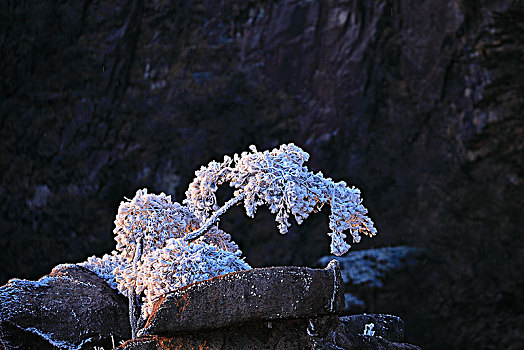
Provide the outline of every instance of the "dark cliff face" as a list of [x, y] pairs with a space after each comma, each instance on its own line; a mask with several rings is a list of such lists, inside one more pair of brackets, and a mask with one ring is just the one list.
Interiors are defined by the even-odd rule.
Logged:
[[[522, 75], [522, 39], [517, 36], [522, 20], [522, 3], [513, 1], [210, 1], [127, 1], [33, 1], [4, 3], [0, 12], [1, 95], [0, 100], [0, 211], [1, 283], [12, 277], [38, 277], [58, 263], [79, 261], [112, 249], [112, 223], [119, 201], [141, 187], [171, 193], [180, 201], [195, 169], [212, 159], [243, 150], [255, 143], [260, 150], [295, 141], [311, 154], [310, 166], [336, 179], [344, 179], [360, 188], [380, 235], [360, 247], [408, 244], [424, 247], [431, 253], [419, 273], [386, 288], [370, 311], [398, 313], [406, 322], [408, 341], [430, 348], [459, 347], [485, 348], [522, 346], [521, 321], [523, 245], [520, 241], [524, 189], [522, 92], [518, 77]], [[326, 219], [320, 215], [281, 238], [272, 219], [264, 210], [250, 223], [239, 210], [224, 218], [222, 225], [238, 241], [252, 265], [312, 264], [329, 250]], [[511, 19], [515, 25], [503, 27]]]

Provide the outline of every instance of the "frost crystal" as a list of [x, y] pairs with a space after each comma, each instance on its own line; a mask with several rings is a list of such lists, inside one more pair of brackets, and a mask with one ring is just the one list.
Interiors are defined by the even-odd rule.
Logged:
[[366, 324], [365, 327], [363, 334], [365, 336], [374, 336], [375, 332], [373, 329], [374, 327], [374, 323], [369, 323], [371, 324]]

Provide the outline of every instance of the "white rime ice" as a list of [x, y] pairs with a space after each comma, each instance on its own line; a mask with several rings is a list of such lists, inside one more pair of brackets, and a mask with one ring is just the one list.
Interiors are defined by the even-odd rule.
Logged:
[[[250, 147], [251, 152], [243, 152], [239, 157], [236, 153], [233, 158], [226, 156], [221, 163], [213, 161], [196, 172], [196, 176], [186, 193], [185, 205], [201, 220], [205, 222], [204, 227], [214, 224], [218, 218], [215, 213], [224, 209], [218, 206], [215, 194], [219, 185], [226, 183], [235, 188], [234, 198], [228, 201], [232, 203], [243, 201], [246, 213], [250, 217], [254, 217], [258, 206], [266, 204], [275, 217], [280, 232], [284, 234], [288, 232], [290, 214], [300, 224], [313, 212], [319, 211], [327, 202], [331, 207], [329, 228], [333, 231], [327, 234], [332, 238], [331, 252], [336, 255], [343, 255], [351, 248], [345, 241], [346, 235], [342, 232], [349, 231], [355, 244], [360, 241], [360, 232], [372, 236], [377, 233], [372, 221], [366, 216], [368, 210], [361, 204], [360, 191], [356, 188], [347, 186], [345, 182], [335, 182], [329, 178], [324, 178], [322, 173], [312, 173], [303, 165], [309, 158], [309, 154], [293, 144], [287, 144], [271, 151], [258, 152], [254, 146]], [[190, 240], [204, 232], [189, 235]]]
[[[231, 272], [249, 269], [250, 267], [241, 257], [241, 252], [228, 234], [215, 227], [211, 228], [205, 236], [190, 244], [182, 239], [184, 235], [199, 227], [200, 221], [185, 207], [171, 201], [171, 196], [150, 194], [144, 189], [138, 191], [133, 199], [121, 202], [115, 222], [115, 230], [116, 250], [110, 255], [105, 255], [101, 258], [91, 257], [85, 262], [80, 264], [94, 272], [127, 297], [132, 293], [142, 297], [142, 317], [147, 317], [151, 312], [154, 300], [161, 295], [191, 283]], [[135, 259], [136, 249], [141, 240], [142, 251], [138, 259]]]
[[[222, 162], [213, 161], [196, 172], [196, 176], [186, 192], [186, 198], [181, 204], [171, 201], [171, 196], [151, 194], [145, 189], [139, 190], [132, 199], [121, 202], [115, 222], [116, 251], [101, 258], [91, 257], [82, 264], [106, 280], [111, 286], [127, 296], [134, 294], [142, 298], [142, 318], [150, 314], [155, 299], [163, 294], [188, 284], [231, 272], [251, 268], [241, 257], [241, 252], [228, 234], [217, 227], [221, 215], [233, 206], [243, 202], [248, 217], [254, 217], [258, 206], [266, 204], [275, 217], [280, 232], [284, 234], [288, 231], [290, 215], [300, 224], [313, 212], [320, 211], [327, 202], [331, 208], [330, 222], [331, 252], [336, 255], [345, 254], [351, 246], [345, 241], [347, 230], [351, 234], [353, 243], [360, 242], [360, 234], [375, 235], [376, 230], [363, 205], [358, 188], [347, 186], [345, 182], [335, 182], [319, 173], [310, 172], [303, 164], [310, 158], [307, 153], [293, 144], [287, 144], [273, 150], [260, 152], [253, 146], [241, 155], [225, 156]], [[226, 183], [235, 188], [233, 197], [221, 206], [217, 203], [216, 192], [219, 186]]]

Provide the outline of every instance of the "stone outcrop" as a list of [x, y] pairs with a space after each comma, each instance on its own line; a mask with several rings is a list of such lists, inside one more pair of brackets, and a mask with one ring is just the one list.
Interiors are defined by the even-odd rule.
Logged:
[[[420, 347], [404, 343], [404, 325], [398, 317], [386, 315], [359, 315], [339, 317], [344, 310], [344, 289], [338, 262], [334, 259], [324, 270], [299, 267], [279, 267], [255, 269], [232, 273], [196, 283], [166, 294], [156, 302], [154, 310], [136, 339], [129, 340], [118, 346], [118, 350], [175, 349], [279, 349], [283, 350], [322, 349], [405, 349], [416, 350]], [[48, 275], [37, 281], [12, 280], [0, 289], [0, 349], [90, 349], [100, 346], [108, 349], [131, 337], [125, 299], [94, 274], [78, 265], [59, 265]], [[374, 335], [364, 335], [365, 325], [373, 325]]]
[[343, 333], [349, 336], [356, 335], [362, 335], [364, 327], [368, 324], [373, 324], [374, 336], [379, 336], [393, 342], [400, 342], [404, 341], [404, 323], [399, 317], [391, 315], [375, 314], [358, 314], [360, 315], [355, 315], [340, 317], [340, 321], [346, 331]]
[[13, 279], [0, 288], [0, 348], [25, 350], [30, 349], [91, 349], [96, 346], [111, 348], [113, 343], [130, 337], [126, 300], [114, 290], [110, 288], [106, 282], [87, 269], [74, 265], [59, 265], [49, 274], [36, 281]]
[[[255, 321], [237, 324], [236, 326], [224, 327], [195, 331], [189, 334], [180, 334], [168, 337], [156, 336], [144, 336], [124, 343], [118, 350], [131, 349], [230, 349], [265, 349], [269, 348], [280, 349], [306, 349], [322, 343], [322, 337], [333, 331], [338, 320], [338, 316], [326, 316], [321, 318], [262, 321]], [[315, 335], [311, 336], [311, 330], [316, 326]], [[202, 313], [195, 313], [196, 317]]]
[[[320, 349], [420, 349], [416, 346], [403, 343], [404, 335], [403, 323], [398, 317], [386, 315], [362, 315], [338, 317], [344, 310], [344, 289], [338, 262], [333, 259], [325, 269], [316, 269], [293, 267], [262, 268], [232, 273], [190, 285], [165, 295], [158, 300], [153, 311], [138, 338], [128, 341], [117, 349], [123, 350], [176, 349], [279, 349], [283, 350]], [[365, 327], [372, 324], [374, 328], [374, 335], [363, 335]]]
[[174, 335], [178, 333], [197, 331], [209, 328], [216, 328], [254, 321], [267, 321], [291, 318], [306, 318], [340, 314], [344, 309], [343, 285], [338, 262], [333, 260], [326, 269], [316, 269], [293, 267], [280, 267], [255, 269], [227, 274], [199, 283], [195, 283], [163, 296], [158, 301], [144, 328], [138, 335]]
[[[404, 336], [402, 328], [402, 321], [393, 316], [383, 315], [357, 315], [350, 318], [333, 316], [252, 322], [241, 324], [235, 326], [211, 329], [168, 337], [152, 335], [140, 337], [126, 342], [116, 349], [121, 350], [144, 350], [193, 349], [212, 350], [216, 349], [229, 350], [265, 349], [286, 350], [302, 350], [306, 349], [317, 350], [332, 350], [336, 349], [353, 350], [420, 350], [420, 347], [402, 342]], [[376, 333], [372, 336], [362, 335], [365, 327], [364, 322], [371, 323], [375, 322]]]

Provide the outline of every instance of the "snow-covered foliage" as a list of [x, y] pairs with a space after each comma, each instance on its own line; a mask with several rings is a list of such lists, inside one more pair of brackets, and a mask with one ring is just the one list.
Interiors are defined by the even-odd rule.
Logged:
[[106, 254], [101, 258], [94, 256], [89, 257], [87, 261], [77, 264], [92, 271], [107, 282], [113, 289], [118, 289], [118, 285], [116, 281], [116, 277], [114, 271], [116, 269], [123, 265], [124, 261], [120, 260], [116, 251], [113, 251], [111, 255]]
[[142, 240], [142, 247], [144, 251], [150, 251], [160, 248], [165, 244], [165, 240], [169, 238], [178, 238], [197, 228], [199, 223], [195, 216], [185, 207], [177, 203], [172, 203], [171, 198], [163, 193], [159, 195], [151, 194], [147, 193], [147, 189], [138, 190], [134, 197], [129, 201], [124, 201], [120, 204], [115, 221], [115, 226], [114, 233], [117, 244], [116, 249], [121, 252], [121, 257], [129, 262], [133, 261], [138, 245], [138, 240]]
[[152, 309], [153, 300], [162, 294], [194, 282], [231, 272], [249, 269], [250, 267], [241, 257], [241, 252], [228, 234], [214, 226], [209, 233], [191, 244], [181, 238], [187, 233], [198, 228], [201, 222], [185, 207], [171, 200], [170, 196], [150, 194], [144, 189], [137, 191], [135, 197], [130, 200], [121, 202], [115, 222], [114, 234], [117, 243], [116, 250], [110, 255], [105, 255], [101, 258], [91, 257], [85, 262], [80, 264], [94, 272], [127, 297], [132, 293], [143, 297], [142, 317], [147, 317]]
[[[249, 269], [249, 265], [241, 258], [241, 252], [228, 234], [218, 228], [218, 220], [230, 207], [243, 202], [247, 215], [253, 218], [258, 206], [266, 204], [275, 216], [280, 232], [286, 233], [290, 225], [289, 218], [291, 214], [299, 224], [313, 212], [319, 211], [327, 203], [331, 208], [330, 222], [331, 250], [333, 254], [341, 255], [347, 252], [349, 248], [344, 231], [349, 231], [353, 242], [359, 243], [361, 233], [373, 236], [376, 232], [373, 223], [366, 215], [368, 210], [361, 204], [360, 191], [353, 187], [348, 187], [345, 182], [335, 182], [319, 173], [310, 172], [304, 165], [310, 155], [292, 143], [270, 151], [258, 152], [254, 146], [250, 147], [251, 152], [243, 152], [240, 156], [235, 154], [233, 158], [226, 156], [222, 162], [213, 161], [196, 172], [196, 176], [186, 193], [186, 199], [180, 204], [172, 201], [170, 196], [151, 194], [145, 189], [139, 190], [132, 199], [121, 202], [115, 222], [116, 251], [101, 258], [92, 257], [81, 264], [95, 272], [123, 294], [131, 298], [138, 295], [142, 301], [142, 317], [147, 317], [151, 312], [154, 300], [163, 294], [191, 283], [231, 272]], [[219, 186], [226, 183], [235, 188], [234, 196], [220, 207], [217, 202], [216, 193]]]
[[419, 248], [407, 246], [398, 246], [396, 247], [387, 247], [372, 249], [368, 249], [353, 251], [343, 257], [337, 257], [330, 255], [322, 257], [318, 262], [322, 265], [328, 264], [331, 260], [335, 259], [340, 262], [341, 273], [344, 283], [363, 289], [370, 289], [383, 288], [388, 276], [394, 271], [400, 270], [415, 264], [425, 253]]
[[196, 242], [189, 244], [182, 239], [169, 239], [164, 248], [156, 250], [145, 257], [140, 269], [140, 278], [136, 291], [139, 295], [144, 289], [146, 305], [142, 308], [145, 316], [151, 312], [154, 300], [160, 295], [189, 284], [232, 272], [250, 269], [251, 267], [240, 258], [240, 252], [236, 254], [226, 251], [205, 242]]
[[303, 164], [310, 158], [307, 153], [293, 144], [287, 144], [271, 151], [258, 152], [254, 146], [250, 148], [252, 152], [244, 152], [239, 156], [235, 154], [234, 158], [226, 156], [221, 163], [213, 161], [196, 172], [196, 176], [186, 193], [185, 204], [200, 220], [213, 223], [216, 219], [215, 212], [220, 211], [215, 194], [219, 185], [227, 182], [236, 189], [232, 203], [243, 200], [247, 216], [253, 217], [258, 206], [266, 204], [272, 213], [276, 215], [279, 231], [284, 235], [290, 225], [289, 218], [291, 213], [299, 225], [313, 212], [319, 211], [327, 202], [331, 207], [329, 228], [333, 231], [328, 235], [332, 238], [331, 252], [336, 255], [345, 254], [351, 246], [346, 243], [344, 231], [349, 231], [353, 242], [359, 243], [361, 233], [372, 236], [377, 233], [372, 221], [366, 215], [368, 210], [361, 204], [360, 191], [356, 188], [347, 186], [345, 182], [335, 182], [329, 178], [324, 178], [322, 173], [313, 174]]

